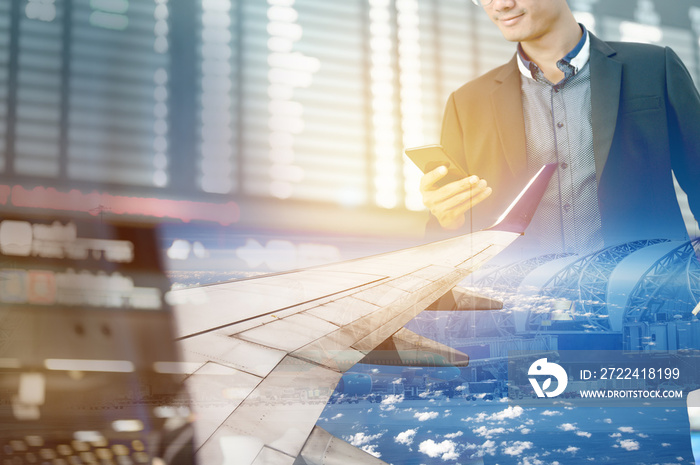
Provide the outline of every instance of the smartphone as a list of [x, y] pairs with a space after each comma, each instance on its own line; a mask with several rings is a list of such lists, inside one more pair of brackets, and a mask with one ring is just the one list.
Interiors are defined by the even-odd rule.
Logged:
[[427, 173], [435, 169], [440, 166], [444, 166], [448, 169], [448, 173], [435, 184], [437, 187], [441, 187], [452, 182], [465, 178], [469, 175], [464, 171], [460, 165], [450, 158], [441, 145], [428, 145], [419, 147], [411, 148], [406, 149], [405, 153], [423, 173]]

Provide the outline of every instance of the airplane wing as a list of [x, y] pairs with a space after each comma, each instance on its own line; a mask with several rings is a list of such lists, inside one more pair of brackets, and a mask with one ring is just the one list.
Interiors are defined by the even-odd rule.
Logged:
[[163, 366], [160, 370], [180, 373], [189, 391], [195, 411], [195, 444], [199, 464], [255, 464], [384, 463], [314, 426], [343, 373], [400, 330], [408, 322], [522, 234], [531, 219], [554, 170], [554, 165], [546, 165], [532, 180], [495, 225], [486, 230], [400, 251], [329, 265], [173, 292], [170, 297], [175, 307], [179, 343], [183, 353], [183, 362], [176, 366]]

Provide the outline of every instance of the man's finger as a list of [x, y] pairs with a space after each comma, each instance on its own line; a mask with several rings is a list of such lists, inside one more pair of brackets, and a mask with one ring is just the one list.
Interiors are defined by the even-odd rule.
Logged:
[[[456, 208], [465, 211], [472, 207], [485, 198], [490, 194], [490, 190], [485, 181], [481, 181], [468, 190], [459, 193], [447, 199], [440, 204], [441, 211], [447, 211]], [[484, 192], [488, 190], [489, 191], [485, 196]]]
[[476, 188], [478, 185], [483, 184], [481, 189], [485, 188], [486, 182], [473, 175], [451, 183], [436, 189], [424, 191], [424, 202], [428, 208], [432, 208], [453, 197], [453, 196], [468, 192]]
[[446, 175], [448, 171], [445, 166], [440, 166], [435, 169], [427, 173], [421, 177], [420, 184], [420, 188], [423, 192], [423, 190], [429, 190], [433, 188], [435, 183]]
[[431, 213], [436, 217], [443, 228], [452, 230], [461, 227], [464, 222], [466, 212], [485, 199], [492, 194], [492, 188], [487, 186], [486, 180], [481, 180], [471, 188], [435, 205], [431, 209]]

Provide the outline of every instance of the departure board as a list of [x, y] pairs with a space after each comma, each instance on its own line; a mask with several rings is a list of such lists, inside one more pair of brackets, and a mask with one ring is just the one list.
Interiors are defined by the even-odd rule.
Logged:
[[423, 209], [417, 187], [420, 173], [403, 155], [404, 148], [437, 142], [444, 105], [448, 94], [491, 64], [481, 62], [473, 53], [490, 57], [495, 64], [513, 54], [512, 47], [493, 30], [494, 41], [477, 41], [479, 29], [486, 29], [489, 21], [477, 7], [458, 0], [359, 0], [336, 3], [313, 0], [269, 0], [265, 2], [221, 0], [202, 2], [199, 93], [199, 187], [206, 192], [310, 201], [322, 201], [352, 207], [370, 206], [418, 210]]
[[167, 168], [168, 62], [168, 0], [73, 0], [69, 68], [70, 78], [67, 87], [70, 105], [67, 117], [69, 124], [67, 147], [67, 176], [71, 179], [91, 180], [103, 183], [124, 183], [137, 185], [162, 187], [168, 184]]
[[239, 123], [240, 95], [239, 63], [240, 53], [239, 46], [240, 38], [237, 32], [241, 23], [241, 13], [235, 3], [226, 0], [215, 2], [203, 2], [200, 23], [201, 30], [198, 54], [200, 78], [198, 86], [199, 100], [199, 110], [197, 118], [199, 128], [198, 135], [199, 139], [198, 152], [200, 158], [198, 186], [205, 192], [227, 194], [238, 190], [239, 160], [238, 146], [240, 139]]
[[[510, 60], [516, 46], [504, 40], [483, 9], [466, 0], [350, 0], [339, 2], [316, 0], [10, 0], [0, 3], [0, 177], [5, 190], [16, 185], [54, 187], [64, 194], [75, 189], [86, 196], [97, 189], [101, 196], [91, 208], [109, 208], [103, 194], [119, 192], [135, 198], [151, 198], [233, 205], [225, 223], [239, 221], [238, 207], [261, 200], [286, 209], [339, 206], [359, 213], [384, 209], [407, 213], [423, 209], [418, 187], [420, 173], [404, 155], [405, 148], [438, 142], [444, 105], [450, 93], [468, 81]], [[643, 41], [673, 47], [697, 81], [700, 76], [700, 0], [609, 2], [597, 0], [569, 0], [577, 19], [603, 40]], [[261, 217], [250, 221], [268, 225], [275, 221]]]
[[[16, 117], [13, 171], [19, 175], [67, 180], [88, 180], [92, 182], [161, 187], [167, 184], [167, 141], [168, 15], [167, 0], [70, 0], [20, 2], [18, 21], [18, 59], [16, 93]], [[11, 48], [3, 46], [3, 54]], [[2, 15], [4, 22], [11, 17]]]
[[64, 0], [56, 0], [48, 3], [27, 1], [19, 16], [18, 41], [19, 45], [16, 87], [16, 107], [14, 159], [14, 169], [17, 174], [54, 178], [60, 177], [60, 167], [62, 111], [64, 107], [62, 83]]
[[[260, 74], [244, 81], [244, 108], [248, 109], [243, 126], [243, 191], [255, 195], [266, 195], [282, 199], [290, 198], [309, 200], [324, 198], [334, 202], [356, 205], [365, 203], [366, 161], [365, 91], [364, 67], [363, 4], [359, 1], [335, 2], [314, 1], [296, 2], [288, 7], [284, 1], [269, 0], [266, 5], [261, 2], [247, 2], [243, 32], [248, 34], [251, 48], [243, 57], [243, 69], [263, 64]], [[257, 102], [266, 102], [259, 108]]]

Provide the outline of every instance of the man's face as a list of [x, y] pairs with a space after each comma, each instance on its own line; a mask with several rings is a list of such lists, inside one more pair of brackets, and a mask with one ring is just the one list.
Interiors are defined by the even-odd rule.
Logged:
[[484, 7], [491, 20], [497, 25], [506, 40], [516, 42], [525, 42], [538, 39], [553, 29], [558, 20], [567, 7], [565, 0], [493, 0], [491, 4]]

